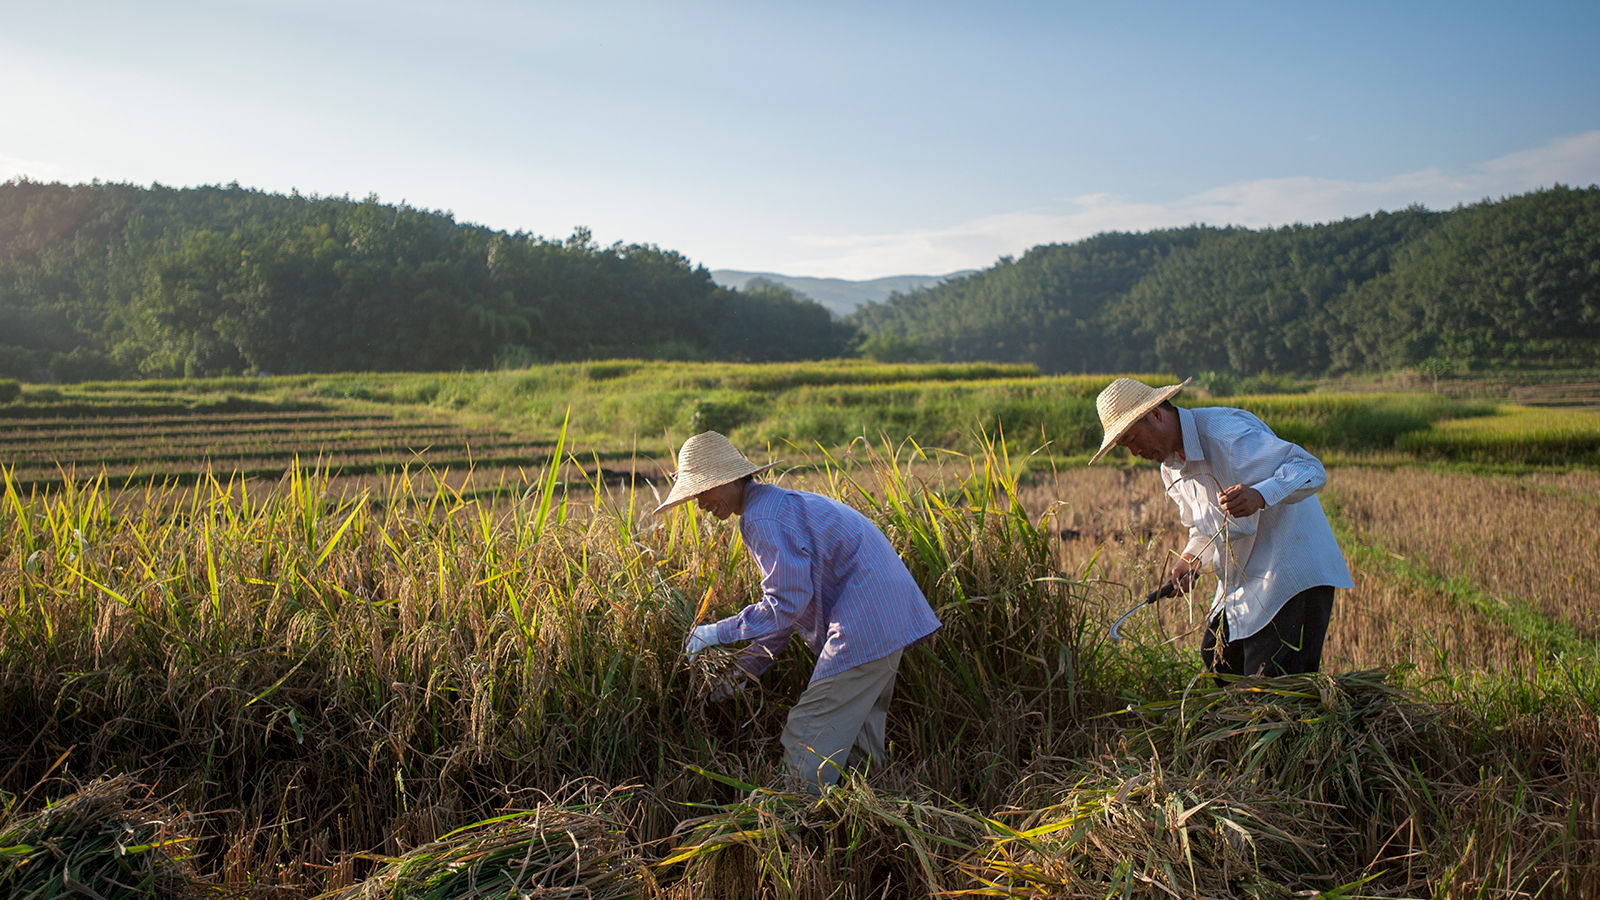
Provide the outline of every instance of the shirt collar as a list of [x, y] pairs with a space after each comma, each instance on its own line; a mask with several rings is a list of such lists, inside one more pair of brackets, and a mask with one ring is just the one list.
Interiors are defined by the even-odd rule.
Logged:
[[1187, 462], [1203, 461], [1205, 459], [1201, 443], [1199, 442], [1195, 418], [1193, 412], [1186, 408], [1178, 408], [1178, 416], [1182, 434], [1183, 450]]
[[768, 497], [773, 494], [775, 489], [772, 485], [753, 481], [746, 486], [744, 498], [744, 507], [741, 515], [741, 519], [758, 507], [762, 506]]

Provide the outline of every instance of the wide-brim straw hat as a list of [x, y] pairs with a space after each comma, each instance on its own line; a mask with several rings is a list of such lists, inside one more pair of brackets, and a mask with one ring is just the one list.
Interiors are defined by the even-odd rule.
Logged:
[[667, 498], [654, 512], [662, 512], [691, 499], [703, 492], [750, 475], [765, 471], [779, 464], [757, 465], [749, 460], [733, 446], [727, 437], [713, 430], [689, 437], [680, 448], [673, 486]]
[[1132, 426], [1158, 405], [1176, 395], [1193, 380], [1188, 378], [1176, 385], [1154, 388], [1134, 379], [1123, 377], [1112, 382], [1097, 396], [1097, 408], [1105, 433], [1101, 447], [1090, 461], [1091, 465], [1101, 459]]

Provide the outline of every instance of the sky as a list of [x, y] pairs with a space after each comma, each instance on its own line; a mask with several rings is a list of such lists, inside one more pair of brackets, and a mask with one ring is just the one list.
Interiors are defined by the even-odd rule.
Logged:
[[0, 1], [0, 177], [186, 186], [235, 182], [273, 192], [368, 197], [451, 212], [461, 221], [562, 239], [582, 225], [600, 242], [653, 243], [707, 267], [854, 279], [982, 268], [1041, 243], [1196, 223], [1258, 227], [1326, 221], [1419, 203], [1436, 210], [1553, 185], [1600, 183], [1600, 3], [1423, 3], [963, 2], [543, 2], [282, 0]]

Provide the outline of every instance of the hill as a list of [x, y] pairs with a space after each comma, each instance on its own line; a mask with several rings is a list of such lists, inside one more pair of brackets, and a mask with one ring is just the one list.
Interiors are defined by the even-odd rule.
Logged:
[[721, 269], [710, 272], [713, 279], [719, 286], [739, 290], [744, 289], [749, 281], [757, 278], [781, 285], [818, 302], [836, 315], [847, 316], [866, 303], [883, 301], [896, 292], [903, 293], [934, 286], [954, 277], [970, 274], [973, 270], [964, 270], [939, 276], [903, 275], [856, 281], [842, 279], [799, 276]]
[[1108, 233], [1070, 244], [1041, 245], [983, 271], [865, 305], [850, 318], [874, 345], [910, 347], [904, 355], [948, 361], [978, 360], [1033, 363], [1046, 372], [1139, 370], [1338, 374], [1428, 363], [1432, 367], [1592, 366], [1600, 356], [1600, 188], [1557, 187], [1438, 213], [1417, 207], [1331, 223], [1256, 230], [1196, 226], [1137, 234]]
[[853, 329], [837, 324], [821, 306], [782, 290], [743, 294], [716, 286], [708, 272], [677, 253], [646, 244], [598, 246], [583, 228], [564, 241], [458, 223], [450, 214], [350, 198], [283, 196], [228, 185], [187, 189], [109, 184], [44, 184], [20, 179], [0, 184], [0, 377], [45, 380], [373, 370], [443, 370], [616, 357], [717, 360], [802, 360], [840, 356], [852, 345]]
[[[181, 189], [98, 183], [72, 186], [15, 180], [0, 185], [0, 377], [65, 382], [114, 378], [351, 371], [445, 371], [612, 358], [763, 362], [815, 360], [864, 353], [879, 361], [1009, 362], [1035, 365], [1045, 373], [1127, 371], [1328, 375], [1420, 366], [1436, 373], [1467, 368], [1592, 367], [1600, 363], [1600, 186], [1549, 189], [1441, 212], [1416, 207], [1330, 223], [1259, 230], [1194, 226], [1136, 234], [1108, 233], [1070, 244], [1042, 245], [979, 272], [855, 282], [722, 272], [730, 288], [680, 254], [649, 244], [598, 246], [584, 228], [563, 241], [456, 222], [451, 214], [346, 197], [275, 195], [231, 185]], [[838, 320], [846, 292], [891, 291]]]

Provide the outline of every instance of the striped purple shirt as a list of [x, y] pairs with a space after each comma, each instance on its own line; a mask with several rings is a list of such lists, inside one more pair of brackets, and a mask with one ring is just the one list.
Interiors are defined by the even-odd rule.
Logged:
[[746, 489], [740, 524], [742, 539], [762, 571], [763, 599], [716, 623], [719, 642], [754, 641], [741, 664], [753, 676], [765, 671], [793, 634], [799, 633], [817, 656], [812, 682], [885, 657], [934, 633], [941, 625], [900, 557], [880, 529], [858, 511], [840, 502], [814, 493], [787, 490], [753, 482]]

